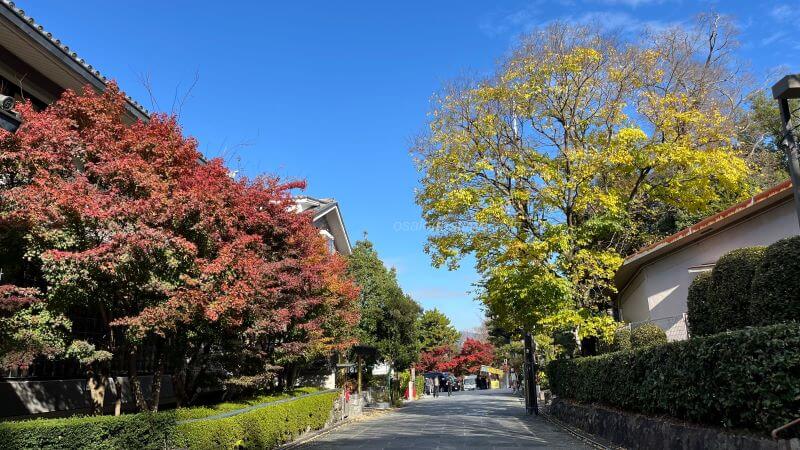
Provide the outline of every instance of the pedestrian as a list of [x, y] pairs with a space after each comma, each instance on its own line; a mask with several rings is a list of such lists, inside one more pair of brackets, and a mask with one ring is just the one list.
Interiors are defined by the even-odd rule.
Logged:
[[452, 381], [452, 377], [450, 376], [448, 376], [447, 381], [447, 385], [448, 397], [450, 397], [452, 393], [453, 384]]
[[433, 394], [434, 398], [438, 397], [439, 389], [439, 378], [438, 373], [434, 378]]

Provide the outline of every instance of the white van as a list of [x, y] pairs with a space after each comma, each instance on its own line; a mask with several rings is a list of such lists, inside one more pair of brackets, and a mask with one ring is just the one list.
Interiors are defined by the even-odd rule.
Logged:
[[476, 390], [477, 386], [476, 382], [477, 376], [478, 375], [468, 375], [464, 377], [463, 383], [463, 387], [465, 391], [468, 390]]

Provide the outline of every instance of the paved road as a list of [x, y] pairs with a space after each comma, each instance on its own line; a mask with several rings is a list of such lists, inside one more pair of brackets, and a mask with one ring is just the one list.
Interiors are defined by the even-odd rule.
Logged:
[[303, 445], [301, 449], [482, 449], [533, 448], [553, 448], [586, 449], [590, 448], [563, 430], [541, 418], [525, 416], [524, 406], [517, 397], [512, 396], [506, 391], [456, 392], [451, 398], [446, 396], [433, 399], [425, 399], [411, 403], [395, 411], [342, 426]]

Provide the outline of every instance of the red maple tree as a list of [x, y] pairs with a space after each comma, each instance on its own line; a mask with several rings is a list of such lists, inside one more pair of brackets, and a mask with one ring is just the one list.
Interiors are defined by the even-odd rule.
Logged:
[[416, 367], [420, 370], [427, 371], [449, 372], [457, 375], [476, 374], [479, 372], [482, 365], [491, 365], [494, 359], [494, 346], [490, 343], [485, 343], [468, 337], [462, 345], [460, 352], [454, 355], [454, 350], [447, 346], [441, 346], [420, 354], [419, 362]]
[[[96, 339], [98, 347], [111, 351], [119, 359], [125, 359], [139, 409], [157, 409], [164, 363], [173, 363], [176, 394], [187, 401], [198, 389], [198, 379], [212, 363], [222, 364], [232, 374], [255, 377], [275, 370], [277, 366], [348, 344], [358, 318], [356, 286], [346, 277], [342, 258], [329, 254], [309, 215], [295, 213], [291, 191], [305, 186], [302, 182], [283, 183], [275, 176], [233, 180], [220, 160], [204, 161], [194, 140], [183, 136], [175, 118], [156, 114], [147, 122], [123, 123], [125, 98], [113, 84], [102, 95], [87, 87], [82, 95], [68, 91], [49, 108], [37, 112], [29, 103], [19, 107], [24, 122], [16, 133], [0, 131], [0, 225], [16, 233], [18, 246], [35, 267], [15, 277], [18, 285], [42, 287], [48, 308], [67, 314], [80, 313], [99, 318], [107, 332]], [[142, 351], [152, 352], [155, 372], [151, 400], [144, 399], [138, 380], [137, 362]]]

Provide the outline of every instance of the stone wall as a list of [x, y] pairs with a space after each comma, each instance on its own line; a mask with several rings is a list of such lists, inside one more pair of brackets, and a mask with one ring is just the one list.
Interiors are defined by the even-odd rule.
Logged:
[[791, 450], [800, 449], [800, 440], [796, 439], [778, 441], [749, 434], [727, 432], [719, 429], [698, 426], [665, 419], [624, 412], [594, 405], [581, 404], [565, 400], [556, 399], [547, 409], [546, 413], [567, 424], [626, 448], [655, 450], [660, 449], [711, 450], [716, 449], [767, 450]]

